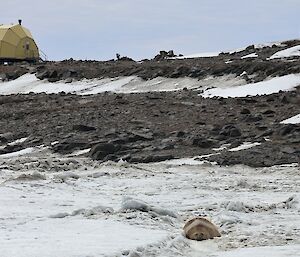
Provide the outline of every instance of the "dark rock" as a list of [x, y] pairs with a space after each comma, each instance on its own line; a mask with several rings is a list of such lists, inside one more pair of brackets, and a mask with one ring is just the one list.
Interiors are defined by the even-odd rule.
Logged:
[[245, 108], [243, 108], [240, 113], [243, 114], [250, 114], [251, 113], [249, 109]]
[[288, 146], [284, 146], [286, 147], [281, 148], [281, 152], [285, 153], [292, 154], [296, 152], [296, 149], [293, 148]]
[[242, 141], [240, 140], [235, 140], [231, 143], [230, 147], [233, 148], [240, 146], [242, 143]]
[[119, 160], [119, 157], [116, 155], [113, 154], [109, 154], [107, 155], [101, 160], [106, 161], [115, 161]]
[[67, 70], [68, 71], [64, 71], [62, 74], [61, 79], [64, 80], [69, 79], [73, 76], [72, 75], [71, 71]]
[[200, 137], [194, 137], [196, 138], [192, 138], [192, 144], [193, 146], [197, 146], [203, 148], [209, 148], [213, 147], [215, 142], [212, 140], [206, 138]]
[[175, 55], [173, 50], [169, 50], [167, 54], [167, 55], [169, 58], [174, 57], [176, 57], [176, 55]]
[[276, 112], [270, 109], [267, 110], [263, 111], [262, 114], [269, 115], [269, 114], [273, 114]]
[[180, 66], [178, 67], [177, 67], [173, 73], [171, 75], [172, 78], [178, 78], [183, 76], [183, 74], [185, 74], [189, 73], [190, 69], [188, 67], [184, 66]]
[[165, 143], [163, 144], [156, 148], [157, 147], [153, 147], [152, 150], [154, 151], [158, 149], [161, 150], [170, 150], [175, 148], [174, 144], [171, 144]]
[[7, 133], [0, 134], [0, 142], [2, 143], [6, 143], [12, 140], [13, 136], [13, 134], [9, 132]]
[[25, 73], [26, 72], [21, 72], [18, 70], [14, 70], [16, 71], [13, 71], [6, 73], [6, 79], [9, 80], [14, 80], [16, 79]]
[[5, 154], [13, 152], [19, 151], [25, 148], [23, 147], [25, 146], [19, 145], [21, 144], [18, 144], [14, 145], [9, 145], [4, 148], [5, 149], [0, 149], [0, 154]]
[[286, 125], [285, 125], [281, 128], [279, 130], [279, 135], [284, 136], [288, 134], [289, 134], [294, 131], [296, 126], [293, 124], [288, 124]]
[[131, 131], [130, 134], [132, 135], [129, 135], [128, 140], [130, 142], [142, 141], [146, 141], [153, 140], [154, 139], [153, 134], [152, 132], [141, 132], [143, 131], [139, 132]]
[[185, 132], [181, 131], [177, 131], [176, 133], [175, 131], [175, 136], [178, 137], [184, 137], [185, 136]]
[[125, 62], [123, 61], [130, 62], [135, 62], [132, 58], [125, 56], [118, 58], [118, 61], [122, 61]]
[[270, 136], [275, 132], [271, 129], [267, 129], [267, 130], [260, 134], [255, 137], [257, 138]]
[[57, 78], [58, 76], [58, 71], [57, 70], [53, 70], [49, 72], [49, 78]]
[[265, 131], [269, 128], [265, 125], [258, 124], [257, 126], [256, 124], [256, 128], [261, 131]]
[[73, 130], [85, 132], [92, 131], [96, 130], [96, 128], [94, 127], [80, 124], [78, 125], [73, 125]]
[[4, 81], [8, 80], [7, 75], [5, 73], [1, 73], [0, 76], [0, 81]]
[[68, 78], [66, 79], [65, 79], [64, 83], [69, 84], [67, 83], [72, 83], [73, 81], [73, 79], [72, 78]]
[[228, 124], [230, 125], [225, 125], [221, 130], [219, 133], [219, 135], [222, 135], [226, 137], [237, 137], [241, 136], [241, 132], [239, 128], [234, 125]]
[[261, 121], [263, 119], [262, 115], [258, 114], [254, 115], [251, 114], [247, 115], [244, 119], [244, 121], [249, 122], [254, 122]]
[[169, 154], [163, 155], [165, 154], [157, 154], [157, 155], [139, 156], [135, 156], [130, 159], [130, 162], [133, 163], [144, 163], [159, 162], [171, 159], [174, 159], [174, 156]]
[[168, 57], [168, 53], [165, 51], [160, 51], [160, 53], [154, 57], [155, 62], [156, 61], [160, 61], [166, 59]]
[[40, 70], [42, 71], [38, 71], [36, 74], [36, 77], [41, 80], [43, 80], [49, 77], [49, 71], [47, 70]]
[[57, 82], [61, 79], [59, 77], [55, 77], [53, 78], [48, 78], [48, 81], [52, 83]]
[[280, 96], [280, 99], [281, 103], [286, 104], [288, 104], [290, 102], [287, 96], [283, 95], [284, 96]]
[[109, 155], [110, 155], [114, 154], [120, 150], [120, 147], [121, 146], [110, 143], [101, 143], [92, 147], [89, 153], [89, 155], [92, 159], [97, 160], [102, 160]]
[[88, 148], [89, 145], [85, 142], [73, 141], [71, 141], [67, 139], [59, 143], [54, 145], [52, 148], [54, 152], [57, 152], [62, 154], [66, 154], [74, 152], [75, 150], [79, 150]]

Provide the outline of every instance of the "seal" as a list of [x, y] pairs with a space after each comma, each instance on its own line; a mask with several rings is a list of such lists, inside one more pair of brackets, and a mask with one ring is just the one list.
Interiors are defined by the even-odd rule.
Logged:
[[202, 241], [203, 240], [212, 239], [216, 237], [220, 237], [221, 235], [218, 230], [216, 226], [208, 220], [202, 217], [196, 217], [187, 221], [183, 228], [185, 237], [192, 240]]

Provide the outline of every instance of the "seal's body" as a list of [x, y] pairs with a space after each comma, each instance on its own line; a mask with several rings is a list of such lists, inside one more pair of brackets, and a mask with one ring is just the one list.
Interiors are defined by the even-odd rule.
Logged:
[[214, 238], [215, 237], [219, 237], [221, 236], [216, 226], [206, 219], [201, 217], [197, 217], [187, 221], [187, 222], [184, 227], [184, 233], [185, 235], [188, 239], [200, 241]]

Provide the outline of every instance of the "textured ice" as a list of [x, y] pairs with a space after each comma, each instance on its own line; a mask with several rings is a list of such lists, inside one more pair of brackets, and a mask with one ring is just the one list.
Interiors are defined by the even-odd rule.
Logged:
[[[0, 159], [0, 244], [0, 257], [62, 256], [67, 257], [90, 256], [158, 256], [171, 257], [220, 256], [241, 256], [251, 251], [255, 257], [268, 251], [276, 252], [279, 257], [294, 256], [293, 247], [300, 244], [299, 165], [289, 165], [255, 169], [244, 166], [222, 167], [198, 163], [186, 164], [183, 160], [180, 165], [169, 163], [136, 164], [107, 162], [102, 164], [83, 157], [62, 157], [49, 152], [34, 152], [25, 156], [16, 156], [6, 159]], [[206, 216], [219, 227], [223, 237], [205, 242], [197, 242], [188, 240], [182, 236], [182, 228], [186, 220], [195, 216]], [[45, 179], [15, 179], [24, 175], [33, 175], [36, 171], [43, 175]], [[73, 168], [65, 171], [57, 168], [68, 164], [74, 164]], [[72, 173], [79, 177], [72, 178]], [[277, 246], [282, 245], [282, 252]], [[58, 179], [58, 175], [66, 180]]]

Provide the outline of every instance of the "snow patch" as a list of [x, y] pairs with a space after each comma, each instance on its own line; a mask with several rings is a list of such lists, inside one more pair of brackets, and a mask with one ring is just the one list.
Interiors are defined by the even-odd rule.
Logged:
[[24, 142], [27, 140], [27, 137], [23, 138], [21, 138], [14, 141], [10, 143], [7, 144], [11, 146], [12, 146], [23, 143]]
[[268, 94], [277, 93], [282, 90], [282, 91], [286, 91], [291, 90], [300, 85], [300, 74], [292, 74], [284, 76], [272, 78], [268, 80], [256, 83], [248, 84], [240, 86], [235, 87], [221, 88], [215, 88], [206, 90], [205, 92], [201, 94], [204, 97], [212, 97], [216, 96], [225, 97], [241, 97], [261, 95]]
[[300, 124], [300, 114], [299, 114], [297, 115], [296, 115], [292, 117], [281, 122], [283, 124]]
[[261, 145], [262, 144], [257, 142], [253, 143], [249, 142], [244, 142], [243, 144], [237, 147], [229, 149], [230, 152], [234, 152], [244, 150], [249, 149], [255, 146]]
[[277, 52], [270, 57], [269, 59], [285, 58], [292, 57], [299, 57], [300, 55], [300, 45], [296, 46]]
[[255, 58], [259, 56], [255, 53], [252, 53], [241, 57], [241, 59], [251, 58]]
[[184, 56], [174, 57], [170, 59], [187, 59], [198, 58], [209, 57], [213, 57], [220, 56], [218, 55], [222, 52], [204, 52], [200, 53], [194, 54]]
[[0, 158], [9, 158], [16, 157], [29, 154], [35, 151], [35, 148], [30, 147], [30, 148], [23, 149], [19, 151], [14, 152], [0, 155]]

